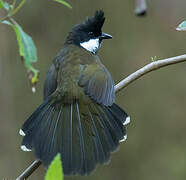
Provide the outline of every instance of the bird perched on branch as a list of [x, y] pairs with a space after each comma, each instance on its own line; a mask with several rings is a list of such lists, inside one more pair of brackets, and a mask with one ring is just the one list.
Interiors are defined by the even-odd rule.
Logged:
[[100, 47], [103, 40], [112, 38], [112, 36], [101, 31], [102, 27], [105, 21], [104, 12], [100, 10], [96, 12], [94, 17], [88, 18], [80, 24], [74, 26], [67, 37], [63, 48], [57, 55], [49, 69], [47, 74], [44, 86], [44, 101], [26, 121], [20, 130], [20, 134], [24, 136], [21, 147], [25, 151], [30, 151], [34, 148], [35, 157], [41, 160], [44, 166], [47, 167], [53, 159], [57, 153], [61, 153], [64, 175], [76, 175], [74, 174], [86, 175], [95, 169], [96, 165], [109, 162], [110, 153], [117, 150], [119, 143], [127, 139], [125, 126], [130, 120], [129, 116], [119, 106], [114, 103], [115, 97], [114, 83], [110, 74], [97, 56], [97, 52]]

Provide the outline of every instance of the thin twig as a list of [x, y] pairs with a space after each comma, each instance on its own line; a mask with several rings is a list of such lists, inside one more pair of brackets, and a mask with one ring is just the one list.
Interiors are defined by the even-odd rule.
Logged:
[[27, 0], [22, 0], [19, 4], [10, 14], [10, 16], [12, 16], [17, 13], [20, 9], [21, 7], [22, 9], [22, 7], [25, 3]]
[[147, 9], [146, 0], [136, 0], [136, 10], [135, 11], [136, 15], [141, 16], [142, 16], [146, 15]]
[[161, 68], [169, 65], [180, 63], [186, 61], [186, 54], [183, 55], [174, 57], [173, 57], [161, 60], [158, 60], [146, 65], [135, 72], [131, 74], [127, 77], [121, 81], [116, 85], [115, 86], [115, 92], [117, 92], [126, 87], [131, 83], [136, 80], [143, 76], [144, 75], [150, 72]]
[[[169, 65], [180, 63], [186, 61], [186, 54], [183, 55], [174, 57], [173, 57], [161, 60], [158, 60], [146, 65], [135, 72], [131, 74], [127, 77], [121, 81], [116, 85], [115, 86], [115, 91], [116, 93], [120, 91], [121, 90], [126, 87], [134, 81], [138, 79], [144, 75], [152, 71], [159, 69], [163, 67], [165, 67]], [[24, 180], [30, 176], [41, 164], [41, 161], [37, 160], [35, 160], [18, 178], [15, 180]]]
[[21, 174], [18, 178], [17, 176], [16, 180], [25, 180], [41, 165], [41, 161], [40, 160], [36, 160]]
[[13, 5], [12, 3], [13, 10], [15, 8], [16, 4], [16, 0], [13, 0]]

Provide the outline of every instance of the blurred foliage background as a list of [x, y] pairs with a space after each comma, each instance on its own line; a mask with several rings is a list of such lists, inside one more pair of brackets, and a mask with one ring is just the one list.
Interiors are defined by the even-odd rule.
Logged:
[[[121, 0], [116, 1], [112, 0], [68, 0], [74, 9], [71, 10], [50, 0], [44, 1], [33, 1], [29, 0], [15, 18], [27, 33], [31, 35], [35, 42], [38, 50], [39, 61], [35, 65], [40, 71], [40, 81], [37, 86], [37, 94], [32, 94], [28, 81], [25, 70], [22, 65], [18, 52], [18, 48], [15, 35], [11, 28], [5, 25], [0, 25], [0, 135], [0, 178], [15, 179], [34, 159], [33, 152], [22, 152], [19, 147], [22, 139], [18, 133], [19, 129], [24, 121], [35, 109], [42, 101], [42, 87], [48, 67], [58, 51], [62, 48], [65, 37], [72, 26], [84, 20], [86, 16], [92, 16], [97, 9], [101, 9], [105, 10], [106, 20], [103, 30], [113, 35], [113, 39], [103, 43], [99, 55], [102, 61], [111, 73], [116, 83], [128, 75], [146, 64], [151, 62], [151, 57], [157, 56], [159, 59], [184, 54], [186, 51], [186, 33], [182, 32], [178, 32], [174, 29], [182, 20], [186, 19], [186, 0], [152, 0], [148, 2], [148, 15], [144, 18], [136, 17], [134, 13], [135, 7], [135, 2], [130, 0], [125, 1]], [[113, 154], [109, 165], [105, 166], [100, 166], [90, 175], [86, 177], [65, 177], [65, 180], [75, 179], [76, 180], [147, 180], [162, 180], [166, 179], [173, 180], [177, 179], [182, 180], [186, 179], [186, 67], [186, 63], [170, 66], [147, 75], [132, 84], [117, 94], [116, 102], [126, 110], [131, 117], [131, 122], [128, 126], [127, 130], [128, 138], [126, 142], [122, 143], [118, 152]], [[43, 179], [45, 171], [42, 166], [28, 179], [33, 180]]]

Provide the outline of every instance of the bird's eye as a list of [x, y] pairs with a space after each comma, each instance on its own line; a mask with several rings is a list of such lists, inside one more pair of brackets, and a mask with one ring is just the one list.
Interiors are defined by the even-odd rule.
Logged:
[[92, 35], [93, 35], [93, 32], [90, 32], [87, 34]]

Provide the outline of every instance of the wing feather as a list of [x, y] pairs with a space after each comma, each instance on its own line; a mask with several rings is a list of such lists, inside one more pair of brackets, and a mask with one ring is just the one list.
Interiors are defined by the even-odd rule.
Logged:
[[55, 91], [57, 87], [57, 72], [54, 64], [52, 64], [49, 69], [47, 73], [46, 78], [44, 85], [44, 99], [45, 99]]
[[86, 95], [87, 95], [92, 99], [96, 101], [97, 103], [102, 104], [106, 106], [111, 106], [114, 102], [115, 96], [114, 87], [114, 83], [110, 74], [106, 68], [102, 65], [102, 66], [93, 67], [95, 66], [91, 64], [92, 65], [86, 66], [84, 67], [81, 73], [78, 83], [79, 86], [82, 87]]

